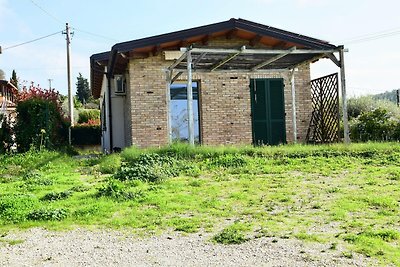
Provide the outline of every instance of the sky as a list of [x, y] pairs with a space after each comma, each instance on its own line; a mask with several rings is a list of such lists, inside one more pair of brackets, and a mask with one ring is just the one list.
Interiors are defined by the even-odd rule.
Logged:
[[[223, 21], [233, 18], [240, 18], [328, 41], [335, 45], [343, 45], [350, 50], [345, 55], [346, 81], [349, 96], [355, 96], [379, 93], [400, 88], [400, 53], [398, 49], [400, 42], [400, 1], [394, 0], [250, 0], [243, 1], [233, 0], [148, 0], [144, 1], [126, 0], [117, 0], [111, 1], [96, 0], [0, 0], [0, 42], [3, 52], [0, 56], [0, 67], [9, 79], [14, 68], [22, 84], [29, 85], [32, 81], [47, 89], [51, 78], [51, 86], [63, 94], [67, 94], [66, 40], [62, 32], [67, 21], [74, 32], [71, 43], [72, 89], [75, 95], [76, 79], [79, 73], [89, 80], [90, 76], [89, 58], [93, 54], [110, 50], [113, 45], [119, 42], [132, 40]], [[330, 60], [321, 60], [311, 66], [312, 79], [340, 71]], [[15, 47], [13, 46], [40, 38], [52, 34], [52, 36], [30, 43]]]

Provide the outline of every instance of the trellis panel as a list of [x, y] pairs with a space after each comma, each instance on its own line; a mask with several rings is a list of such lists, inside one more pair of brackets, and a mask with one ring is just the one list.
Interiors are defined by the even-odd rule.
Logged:
[[311, 81], [311, 96], [313, 109], [309, 127], [306, 138], [308, 143], [326, 143], [337, 142], [339, 139], [339, 101], [338, 78], [338, 74], [334, 73]]

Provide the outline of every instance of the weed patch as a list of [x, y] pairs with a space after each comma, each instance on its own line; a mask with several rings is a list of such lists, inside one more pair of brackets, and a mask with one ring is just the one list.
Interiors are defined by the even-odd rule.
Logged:
[[59, 221], [64, 219], [68, 216], [68, 212], [67, 210], [62, 208], [60, 209], [41, 208], [41, 209], [34, 210], [28, 213], [27, 218], [27, 219], [35, 221]]
[[246, 226], [245, 228], [243, 224], [238, 223], [236, 223], [224, 229], [219, 233], [213, 237], [213, 241], [214, 241], [221, 244], [240, 244], [245, 242], [249, 240], [248, 239], [245, 235]]

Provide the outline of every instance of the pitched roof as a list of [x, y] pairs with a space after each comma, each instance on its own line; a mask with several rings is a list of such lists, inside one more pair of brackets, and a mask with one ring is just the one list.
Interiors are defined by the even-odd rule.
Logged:
[[[122, 53], [132, 53], [129, 55], [155, 53], [162, 50], [169, 49], [175, 49], [195, 43], [207, 43], [208, 39], [220, 36], [224, 36], [235, 35], [240, 38], [249, 40], [250, 46], [253, 41], [269, 46], [272, 49], [287, 49], [294, 47], [304, 49], [309, 49], [328, 50], [337, 49], [338, 47], [325, 41], [261, 24], [242, 19], [232, 19], [226, 21], [169, 33], [115, 44], [112, 48], [111, 51], [92, 55], [91, 60], [92, 80], [92, 88], [95, 97], [100, 94], [101, 82], [104, 72], [104, 66], [107, 66], [107, 70], [111, 76], [117, 65], [122, 66], [128, 61], [125, 57], [119, 56]], [[304, 57], [300, 55], [292, 55], [299, 61], [304, 61], [316, 55]], [[101, 68], [102, 72], [100, 78], [99, 71]], [[99, 69], [99, 64], [102, 65]], [[97, 71], [97, 74], [93, 73]]]

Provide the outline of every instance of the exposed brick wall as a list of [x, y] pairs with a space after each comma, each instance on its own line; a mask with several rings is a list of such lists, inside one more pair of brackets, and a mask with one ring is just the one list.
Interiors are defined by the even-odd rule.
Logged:
[[[251, 144], [252, 140], [251, 110], [250, 91], [250, 79], [261, 78], [283, 78], [285, 86], [284, 91], [286, 119], [286, 134], [288, 142], [293, 142], [292, 111], [292, 102], [290, 76], [289, 71], [269, 72], [215, 72], [211, 73], [199, 72], [193, 72], [193, 80], [198, 80], [200, 87], [200, 132], [203, 144], [211, 145], [226, 144]], [[131, 113], [127, 115], [128, 121], [126, 125], [131, 125], [132, 129], [128, 137], [133, 144], [143, 147], [164, 145], [168, 143], [166, 94], [166, 75], [164, 71], [172, 62], [164, 60], [163, 54], [144, 59], [131, 59], [129, 65], [129, 92], [126, 100], [130, 99]], [[303, 65], [295, 73], [297, 123], [298, 141], [302, 142], [305, 138], [311, 113], [310, 72], [309, 65]], [[239, 39], [227, 39], [223, 37], [210, 41], [209, 46], [239, 47], [249, 43]], [[181, 75], [180, 80], [186, 80], [186, 75]]]

